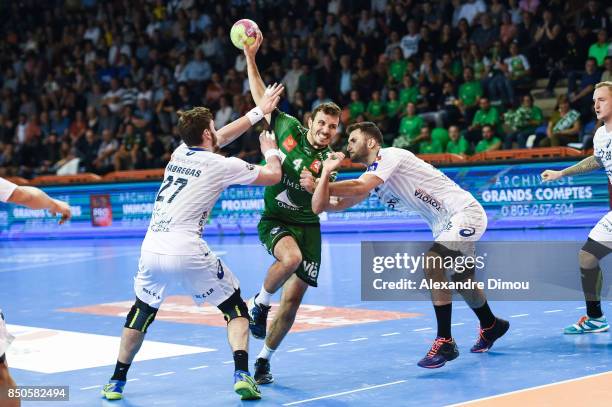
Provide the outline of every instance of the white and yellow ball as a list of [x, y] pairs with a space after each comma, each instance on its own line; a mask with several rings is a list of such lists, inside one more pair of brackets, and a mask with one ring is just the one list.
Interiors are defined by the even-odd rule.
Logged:
[[236, 22], [232, 27], [230, 33], [230, 37], [232, 42], [238, 49], [242, 49], [245, 42], [249, 45], [251, 45], [256, 42], [258, 28], [257, 24], [253, 21], [249, 19], [241, 19]]

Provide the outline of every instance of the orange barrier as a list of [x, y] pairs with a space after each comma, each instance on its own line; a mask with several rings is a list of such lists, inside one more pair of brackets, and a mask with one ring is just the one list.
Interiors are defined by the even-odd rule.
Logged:
[[541, 147], [539, 148], [508, 150], [500, 150], [475, 154], [469, 158], [469, 161], [486, 161], [509, 160], [521, 160], [547, 158], [570, 157], [582, 156], [585, 154], [580, 150], [567, 147]]
[[107, 174], [102, 178], [106, 181], [140, 181], [153, 180], [158, 181], [162, 179], [164, 175], [164, 167], [159, 169], [138, 170], [126, 171], [118, 171]]
[[13, 176], [9, 177], [5, 177], [5, 179], [13, 183], [21, 186], [28, 185], [30, 184], [29, 180], [26, 179], [18, 176]]
[[92, 173], [80, 173], [82, 174], [68, 175], [47, 175], [39, 176], [30, 181], [31, 185], [42, 185], [65, 184], [79, 184], [100, 182], [103, 180], [102, 177]]
[[431, 164], [438, 164], [457, 163], [466, 162], [466, 158], [462, 156], [457, 154], [445, 153], [441, 153], [439, 154], [419, 154], [418, 157]]

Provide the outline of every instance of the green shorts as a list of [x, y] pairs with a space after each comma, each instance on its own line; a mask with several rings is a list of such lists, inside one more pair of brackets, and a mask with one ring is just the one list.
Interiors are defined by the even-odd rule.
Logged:
[[311, 286], [317, 287], [317, 280], [319, 272], [321, 256], [321, 233], [319, 224], [301, 224], [286, 222], [276, 218], [272, 218], [262, 217], [258, 225], [258, 230], [259, 238], [270, 254], [274, 255], [274, 247], [281, 238], [287, 236], [292, 236], [296, 241], [302, 256], [302, 264], [297, 268], [296, 273], [298, 277]]

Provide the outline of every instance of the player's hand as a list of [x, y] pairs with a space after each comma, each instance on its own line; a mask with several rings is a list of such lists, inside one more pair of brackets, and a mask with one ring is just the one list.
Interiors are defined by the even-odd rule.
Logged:
[[543, 182], [548, 182], [553, 181], [559, 179], [563, 177], [562, 171], [548, 170], [546, 170], [542, 172], [541, 177]]
[[274, 85], [269, 85], [266, 89], [263, 96], [258, 103], [258, 108], [259, 106], [265, 115], [269, 114], [275, 109], [278, 104], [280, 100], [280, 96], [284, 90], [284, 85], [275, 83]]
[[63, 224], [71, 218], [71, 210], [69, 205], [65, 202], [59, 200], [53, 199], [54, 203], [54, 207], [50, 211], [53, 216], [60, 214], [62, 218], [59, 220], [59, 224]]
[[300, 174], [300, 185], [308, 192], [312, 194], [314, 191], [316, 187], [316, 179], [312, 173], [312, 172], [305, 168], [303, 168]]
[[260, 46], [263, 41], [263, 35], [259, 29], [257, 31], [256, 41], [253, 44], [249, 45], [245, 42], [244, 44], [243, 42], [243, 51], [246, 57], [254, 59], [257, 52]]
[[276, 142], [275, 135], [273, 131], [269, 131], [265, 130], [261, 132], [259, 138], [261, 151], [263, 155], [267, 151], [273, 149], [277, 149], [278, 147]]
[[331, 153], [323, 163], [323, 168], [329, 172], [330, 172], [334, 171], [339, 168], [345, 156], [343, 153], [339, 152], [333, 152], [335, 153]]

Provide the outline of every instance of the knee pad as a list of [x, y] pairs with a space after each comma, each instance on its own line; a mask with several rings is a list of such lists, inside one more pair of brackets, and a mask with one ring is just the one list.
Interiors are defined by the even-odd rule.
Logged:
[[155, 318], [158, 309], [150, 306], [142, 301], [137, 297], [135, 303], [132, 307], [127, 316], [125, 326], [126, 328], [133, 329], [137, 330], [146, 334], [148, 326], [152, 323]]
[[223, 313], [225, 321], [228, 323], [233, 319], [241, 317], [249, 319], [248, 309], [246, 304], [242, 298], [241, 299], [240, 291], [238, 288], [231, 296], [218, 306], [218, 309]]
[[606, 246], [594, 240], [589, 237], [584, 245], [583, 244], [582, 250], [593, 255], [598, 260], [600, 260], [611, 252], [612, 250]]

